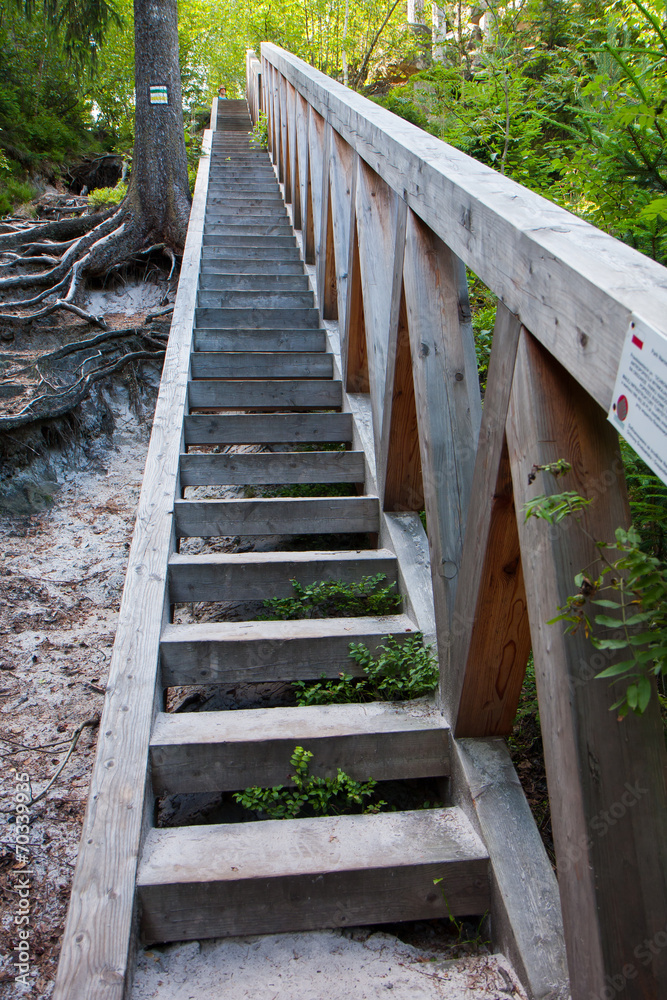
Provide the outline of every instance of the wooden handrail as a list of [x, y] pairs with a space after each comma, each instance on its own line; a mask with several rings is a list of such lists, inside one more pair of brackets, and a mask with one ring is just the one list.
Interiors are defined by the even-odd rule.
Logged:
[[[529, 653], [533, 648], [572, 990], [574, 1000], [592, 1000], [614, 990], [630, 1000], [667, 996], [667, 949], [646, 947], [667, 925], [667, 808], [665, 802], [665, 749], [656, 697], [645, 715], [618, 722], [609, 708], [616, 695], [594, 675], [615, 660], [612, 655], [602, 664], [583, 632], [571, 638], [546, 622], [574, 589], [573, 576], [595, 561], [595, 540], [610, 540], [616, 527], [630, 524], [618, 438], [606, 419], [626, 331], [636, 315], [667, 336], [667, 270], [546, 200], [342, 86], [275, 45], [263, 43], [260, 74], [251, 56], [248, 62], [248, 106], [266, 109], [271, 155], [315, 282], [322, 318], [338, 321], [345, 389], [370, 396], [378, 489], [385, 511], [425, 509], [441, 674], [441, 704], [458, 738], [504, 735], [511, 732]], [[499, 299], [483, 415], [481, 409], [464, 266], [474, 271]], [[523, 516], [522, 506], [533, 494], [571, 488], [594, 501], [581, 518], [555, 527]], [[563, 457], [573, 467], [563, 481], [528, 483], [532, 468]]]

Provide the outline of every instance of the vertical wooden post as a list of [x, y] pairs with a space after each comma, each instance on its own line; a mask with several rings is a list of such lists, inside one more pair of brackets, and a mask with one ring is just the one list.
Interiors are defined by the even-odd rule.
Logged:
[[[595, 680], [594, 674], [626, 653], [607, 656], [595, 651], [582, 630], [565, 636], [562, 623], [546, 624], [575, 589], [574, 575], [583, 570], [593, 574], [599, 553], [594, 540], [613, 540], [616, 527], [627, 525], [629, 518], [617, 437], [595, 400], [525, 331], [520, 335], [507, 424], [507, 433], [533, 647], [570, 975], [574, 1000], [622, 996], [624, 1000], [655, 1000], [667, 996], [667, 817], [665, 794], [665, 747], [656, 697], [643, 717], [630, 716], [620, 723], [609, 709], [615, 694], [606, 681]], [[570, 518], [555, 526], [521, 514], [525, 501], [535, 495], [570, 489], [594, 500], [578, 522]], [[555, 484], [550, 476], [538, 473], [535, 483], [528, 485], [532, 468], [562, 458], [571, 463], [573, 471]]]
[[350, 204], [353, 180], [352, 176], [355, 164], [353, 151], [349, 144], [343, 140], [336, 131], [332, 130], [330, 181], [330, 193], [337, 281], [338, 315], [343, 321], [346, 315], [348, 279], [350, 264], [350, 228], [351, 208]]
[[295, 90], [296, 108], [296, 141], [298, 158], [300, 193], [300, 226], [303, 238], [305, 263], [314, 263], [313, 259], [309, 255], [312, 248], [312, 207], [310, 215], [310, 240], [308, 234], [309, 173], [309, 154], [308, 131], [309, 106], [301, 95]]
[[287, 204], [291, 204], [292, 200], [291, 143], [291, 138], [289, 124], [288, 97], [288, 84], [285, 78], [281, 75], [280, 82], [280, 99], [282, 131], [283, 161], [284, 189], [284, 199]]
[[472, 482], [475, 454], [463, 347], [459, 321], [458, 258], [409, 210], [404, 266], [404, 282], [417, 414], [434, 598], [443, 683], [448, 669], [448, 656], [457, 577], [460, 566], [466, 515]]
[[323, 319], [337, 319], [337, 296], [335, 255], [330, 193], [330, 165], [332, 141], [332, 128], [327, 122], [324, 128], [324, 142], [321, 180], [322, 184], [320, 204], [321, 208], [320, 235], [319, 244], [316, 252], [317, 264], [316, 278], [318, 298]]
[[358, 154], [355, 153], [352, 169], [350, 191], [350, 211], [347, 292], [345, 316], [341, 336], [341, 348], [343, 380], [347, 392], [356, 393], [369, 392], [368, 365], [359, 251], [356, 216], [356, 194], [359, 163]]
[[473, 503], [468, 516], [453, 622], [450, 667], [443, 690], [448, 713], [457, 737], [508, 735], [512, 730], [530, 648], [530, 635], [511, 477], [505, 435], [505, 429], [518, 340], [521, 327], [520, 321], [499, 302], [495, 326], [485, 400], [472, 486]]
[[[414, 452], [416, 442], [401, 434], [396, 435], [397, 427], [395, 423], [391, 446], [396, 452], [389, 459], [393, 406], [395, 401], [400, 405], [400, 401], [409, 402], [410, 385], [412, 381], [406, 313], [403, 290], [403, 269], [405, 249], [407, 217], [407, 203], [401, 198], [396, 198], [394, 238], [387, 337], [384, 403], [380, 432], [380, 446], [378, 450], [377, 472], [379, 495], [386, 509], [395, 509], [397, 485], [403, 497], [405, 483], [395, 483], [398, 465], [405, 466], [405, 473], [410, 464], [407, 454], [399, 456], [399, 451]], [[400, 363], [408, 368], [397, 369], [397, 360], [401, 306], [403, 306], [403, 319]], [[385, 486], [390, 460], [392, 465], [389, 506], [385, 502]], [[403, 432], [408, 429], [410, 420], [403, 421]], [[414, 388], [412, 396], [414, 406]]]

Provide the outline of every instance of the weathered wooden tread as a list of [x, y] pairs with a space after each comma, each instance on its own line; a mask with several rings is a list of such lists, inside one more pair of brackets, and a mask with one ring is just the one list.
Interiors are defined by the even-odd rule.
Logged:
[[330, 705], [207, 712], [159, 713], [154, 723], [150, 749], [153, 789], [158, 796], [192, 792], [239, 790], [249, 786], [289, 785], [290, 758], [297, 744], [314, 753], [311, 774], [334, 778], [339, 767], [356, 780], [398, 780], [449, 775], [449, 731], [437, 709], [422, 702], [394, 704], [377, 703]]
[[349, 497], [221, 499], [207, 500], [176, 500], [174, 504], [174, 525], [177, 537], [202, 537], [252, 535], [319, 534], [377, 532], [379, 528], [379, 502], [376, 496], [355, 496]]
[[289, 329], [320, 329], [320, 319], [318, 310], [312, 307], [286, 308], [237, 308], [231, 307], [223, 308], [197, 307], [195, 314], [195, 323], [197, 327], [224, 329], [234, 329], [238, 327], [249, 329], [267, 328], [272, 329], [280, 328]]
[[166, 687], [191, 684], [316, 680], [322, 675], [337, 678], [342, 670], [353, 676], [363, 676], [363, 671], [349, 656], [349, 643], [361, 642], [374, 652], [389, 635], [399, 640], [415, 634], [417, 628], [406, 614], [358, 618], [303, 619], [290, 621], [205, 623], [194, 625], [169, 625], [164, 628], [161, 640], [162, 683]]
[[224, 290], [263, 291], [275, 289], [282, 291], [307, 291], [309, 286], [306, 274], [296, 275], [280, 275], [273, 273], [247, 274], [232, 272], [220, 272], [209, 272], [201, 274], [199, 280], [199, 289]]
[[268, 444], [308, 442], [313, 443], [348, 442], [352, 440], [352, 418], [350, 413], [293, 414], [289, 413], [269, 414], [197, 414], [185, 416], [184, 425], [185, 445], [208, 444]]
[[329, 410], [342, 406], [342, 385], [340, 381], [329, 379], [308, 379], [303, 378], [259, 381], [238, 379], [215, 380], [197, 379], [189, 382], [189, 409], [247, 409], [256, 411], [282, 409], [322, 409]]
[[181, 486], [208, 485], [257, 485], [311, 483], [363, 483], [365, 476], [365, 462], [364, 453], [359, 451], [288, 452], [249, 454], [232, 453], [199, 455], [195, 454], [182, 454], [180, 462]]
[[314, 296], [311, 290], [297, 291], [291, 291], [278, 287], [274, 289], [255, 289], [251, 290], [233, 289], [218, 290], [214, 289], [208, 289], [200, 290], [198, 294], [198, 306], [203, 307], [220, 308], [285, 309], [314, 308]]
[[[257, 330], [238, 328], [231, 330], [218, 330], [204, 328], [195, 330], [195, 351], [252, 351], [263, 352], [286, 351], [300, 353], [325, 352], [326, 346], [326, 330]], [[268, 377], [272, 377], [269, 371]]]
[[195, 351], [191, 357], [191, 374], [193, 378], [214, 379], [258, 379], [264, 381], [269, 373], [272, 379], [331, 379], [333, 374], [333, 355], [323, 352], [263, 352], [259, 351], [213, 352]]
[[292, 582], [294, 578], [303, 586], [319, 581], [338, 580], [347, 583], [360, 581], [363, 576], [384, 575], [383, 587], [397, 581], [397, 566], [395, 554], [385, 549], [372, 550], [313, 551], [303, 552], [263, 552], [188, 554], [172, 553], [169, 562], [169, 598], [171, 603], [200, 601], [255, 600], [293, 595]]
[[231, 935], [260, 934], [405, 920], [440, 918], [484, 913], [489, 906], [488, 854], [460, 809], [450, 808], [356, 816], [330, 817], [152, 830], [148, 834], [138, 871], [138, 888], [142, 911], [142, 934], [145, 942], [184, 940]]

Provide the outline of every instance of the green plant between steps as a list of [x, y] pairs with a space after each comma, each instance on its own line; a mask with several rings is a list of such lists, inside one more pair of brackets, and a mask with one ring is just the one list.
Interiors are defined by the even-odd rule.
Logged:
[[345, 583], [339, 580], [317, 582], [303, 586], [295, 579], [290, 580], [295, 594], [285, 598], [272, 598], [264, 601], [265, 611], [257, 616], [258, 620], [270, 621], [338, 617], [358, 617], [394, 614], [400, 609], [401, 597], [395, 591], [395, 582], [384, 587], [379, 586], [387, 577], [381, 573], [374, 576], [365, 576], [358, 582]]
[[439, 674], [437, 661], [430, 647], [425, 646], [421, 633], [416, 633], [400, 642], [390, 636], [385, 637], [375, 657], [364, 643], [350, 643], [350, 656], [363, 670], [366, 677], [357, 677], [341, 672], [337, 680], [323, 678], [316, 684], [299, 681], [293, 683], [298, 706], [308, 705], [410, 700], [432, 693], [437, 685]]
[[310, 763], [314, 754], [298, 745], [289, 760], [293, 772], [289, 776], [295, 787], [276, 786], [269, 788], [253, 786], [234, 794], [235, 801], [248, 810], [256, 813], [258, 819], [286, 819], [301, 816], [322, 816], [377, 813], [387, 806], [386, 802], [376, 797], [376, 781], [369, 779], [365, 782], [357, 782], [339, 768], [334, 778], [315, 777], [310, 774]]

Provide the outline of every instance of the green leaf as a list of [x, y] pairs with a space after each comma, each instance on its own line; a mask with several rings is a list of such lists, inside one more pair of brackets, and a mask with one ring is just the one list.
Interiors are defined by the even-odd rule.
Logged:
[[652, 689], [650, 680], [644, 676], [637, 681], [638, 695], [637, 708], [640, 713], [644, 713], [650, 701], [651, 697]]
[[[591, 602], [592, 603], [603, 607], [615, 609], [620, 608], [624, 605], [617, 602], [611, 600], [605, 599], [596, 599]], [[576, 583], [576, 577], [575, 580]]]
[[600, 639], [594, 638], [593, 640], [594, 644], [597, 649], [623, 649], [627, 647], [629, 641], [625, 638], [619, 639]]
[[626, 660], [621, 662], [614, 664], [595, 675], [597, 679], [601, 679], [619, 676], [625, 673], [637, 665], [634, 660]]

